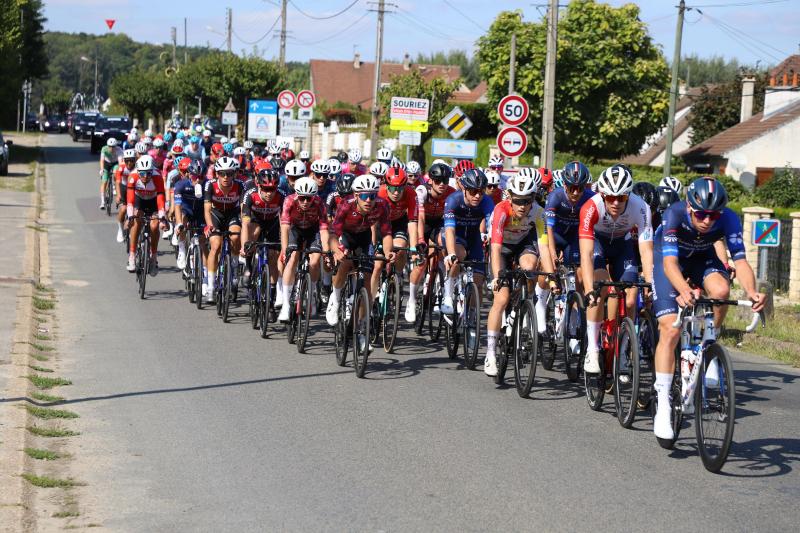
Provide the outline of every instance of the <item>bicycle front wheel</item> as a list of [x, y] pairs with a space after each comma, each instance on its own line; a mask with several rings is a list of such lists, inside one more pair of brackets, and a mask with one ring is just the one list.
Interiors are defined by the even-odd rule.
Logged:
[[462, 328], [463, 334], [463, 352], [466, 366], [471, 370], [475, 369], [477, 362], [478, 352], [480, 344], [480, 302], [478, 288], [475, 283], [469, 283], [465, 289], [465, 293]]
[[396, 341], [400, 312], [400, 286], [398, 278], [395, 274], [388, 278], [385, 297], [384, 312], [382, 320], [383, 338], [384, 349], [386, 353], [392, 353]]
[[192, 259], [194, 283], [193, 290], [195, 295], [194, 300], [197, 309], [201, 309], [203, 304], [202, 300], [203, 300], [202, 288], [203, 282], [203, 275], [202, 254], [199, 246], [194, 246], [193, 249]]
[[268, 327], [270, 320], [270, 307], [272, 295], [271, 294], [270, 275], [269, 266], [266, 264], [261, 272], [259, 281], [260, 287], [258, 291], [259, 320], [260, 332], [262, 338], [266, 338], [268, 333]]
[[305, 353], [305, 347], [307, 339], [311, 314], [311, 281], [310, 274], [305, 274], [301, 280], [299, 294], [298, 293], [297, 318], [298, 330], [296, 342], [298, 353]]
[[345, 366], [347, 359], [347, 353], [349, 349], [349, 340], [352, 333], [351, 323], [351, 316], [348, 315], [348, 299], [350, 298], [349, 281], [345, 283], [345, 287], [340, 296], [339, 307], [339, 319], [334, 329], [335, 337], [336, 361], [339, 366]]
[[694, 398], [696, 418], [695, 425], [698, 448], [704, 467], [711, 472], [718, 473], [726, 461], [733, 435], [735, 418], [735, 386], [732, 365], [727, 351], [715, 342], [705, 349]]
[[430, 284], [428, 290], [428, 306], [427, 311], [429, 335], [432, 342], [437, 342], [440, 338], [444, 319], [440, 309], [443, 296], [443, 275], [441, 271], [437, 269], [431, 274]]
[[554, 298], [550, 297], [547, 304], [546, 311], [546, 331], [541, 337], [539, 344], [539, 349], [541, 353], [541, 359], [542, 367], [546, 370], [552, 370], [554, 364], [557, 348], [555, 325], [554, 315], [555, 305]]
[[370, 301], [369, 294], [364, 286], [355, 295], [352, 311], [353, 347], [354, 367], [357, 378], [363, 378], [366, 368], [369, 351], [369, 346], [371, 334], [371, 310], [372, 306]]
[[251, 321], [251, 327], [254, 329], [258, 329], [260, 325], [261, 308], [259, 298], [259, 294], [263, 288], [260, 285], [260, 278], [253, 277], [247, 289], [247, 297], [249, 314]]
[[649, 408], [654, 393], [655, 373], [654, 361], [656, 342], [656, 326], [652, 313], [646, 309], [641, 309], [639, 316], [639, 326], [638, 331], [640, 367], [638, 408], [644, 410]]
[[105, 195], [106, 213], [109, 218], [112, 214], [112, 207], [114, 204], [114, 191], [113, 180], [110, 179], [106, 187]]
[[136, 271], [140, 273], [139, 278], [139, 293], [140, 299], [144, 299], [145, 295], [146, 283], [147, 277], [149, 273], [150, 255], [150, 246], [149, 239], [140, 239], [139, 252], [139, 267]]
[[564, 346], [565, 368], [568, 379], [573, 382], [578, 381], [585, 356], [587, 347], [586, 336], [586, 317], [583, 297], [577, 292], [573, 291], [569, 294], [564, 318]]
[[618, 334], [617, 351], [614, 363], [613, 373], [615, 382], [614, 387], [614, 396], [616, 412], [620, 425], [625, 428], [630, 428], [634, 420], [637, 409], [640, 373], [639, 344], [634, 325], [630, 318], [625, 318], [622, 322]]
[[532, 301], [526, 300], [520, 309], [514, 338], [515, 385], [519, 396], [523, 398], [529, 397], [534, 382], [539, 349], [538, 345], [539, 337], [537, 327], [535, 308]]
[[222, 296], [222, 314], [223, 322], [227, 323], [229, 319], [229, 315], [230, 305], [234, 298], [233, 293], [233, 281], [235, 273], [234, 258], [233, 254], [227, 254], [225, 260], [224, 285], [224, 290]]

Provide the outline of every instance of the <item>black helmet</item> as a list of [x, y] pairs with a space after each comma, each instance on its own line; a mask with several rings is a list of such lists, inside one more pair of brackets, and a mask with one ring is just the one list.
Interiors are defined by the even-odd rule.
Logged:
[[728, 199], [727, 193], [722, 183], [716, 179], [709, 177], [702, 177], [692, 182], [688, 188], [686, 193], [688, 202], [693, 209], [701, 211], [721, 211], [727, 204]]
[[477, 168], [473, 168], [465, 171], [460, 180], [461, 183], [464, 189], [485, 189], [488, 183], [488, 180], [483, 171]]
[[352, 191], [352, 184], [356, 177], [353, 173], [342, 173], [336, 180], [336, 192], [341, 196], [349, 195]]
[[266, 187], [273, 186], [277, 187], [280, 179], [280, 174], [277, 169], [271, 168], [266, 168], [259, 171], [256, 178], [256, 181], [258, 185]]
[[448, 182], [452, 177], [453, 173], [452, 169], [449, 165], [442, 163], [434, 163], [430, 168], [428, 172], [428, 176], [432, 181], [441, 182]]
[[282, 158], [276, 155], [269, 159], [269, 162], [273, 168], [277, 170], [282, 173], [286, 165], [286, 161]]
[[658, 198], [656, 194], [656, 189], [654, 185], [648, 182], [636, 182], [632, 189], [632, 193], [642, 198], [650, 207], [651, 211], [655, 211], [658, 206]]
[[347, 152], [343, 151], [341, 151], [336, 155], [336, 159], [340, 161], [339, 162], [343, 164], [349, 160]]
[[677, 193], [671, 188], [664, 186], [660, 186], [656, 188], [657, 205], [657, 209], [659, 212], [663, 212], [673, 204], [679, 201], [680, 199]]
[[564, 185], [576, 186], [587, 185], [591, 180], [591, 174], [588, 168], [582, 163], [578, 161], [572, 161], [565, 165], [563, 173], [563, 179]]

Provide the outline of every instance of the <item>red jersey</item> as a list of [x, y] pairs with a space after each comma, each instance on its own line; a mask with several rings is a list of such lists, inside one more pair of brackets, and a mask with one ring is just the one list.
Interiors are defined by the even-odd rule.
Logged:
[[328, 226], [327, 218], [323, 201], [318, 195], [311, 196], [311, 201], [307, 203], [306, 209], [302, 209], [297, 199], [298, 195], [294, 193], [287, 197], [283, 204], [283, 210], [280, 219], [281, 225], [288, 225], [304, 229], [318, 228], [321, 230], [327, 230]]
[[114, 180], [118, 187], [122, 184], [127, 187], [128, 179], [131, 173], [135, 172], [135, 170], [130, 170], [124, 165], [122, 165], [117, 167], [114, 174]]
[[406, 185], [399, 199], [396, 203], [389, 199], [387, 185], [383, 184], [379, 190], [378, 197], [385, 200], [389, 208], [389, 217], [390, 221], [398, 220], [405, 216], [410, 221], [417, 221], [417, 203], [416, 194], [413, 188]]
[[244, 195], [244, 185], [239, 181], [234, 179], [228, 192], [223, 191], [217, 180], [210, 180], [206, 182], [204, 193], [204, 201], [211, 204], [212, 209], [222, 212], [228, 212], [240, 209], [241, 202]]
[[242, 215], [253, 218], [261, 222], [273, 220], [277, 219], [280, 215], [283, 201], [283, 197], [276, 189], [269, 201], [265, 200], [255, 188], [246, 192], [242, 207]]
[[144, 201], [156, 200], [159, 212], [159, 216], [162, 216], [165, 208], [165, 189], [163, 179], [161, 175], [157, 173], [151, 176], [149, 180], [145, 183], [139, 176], [136, 171], [129, 173], [127, 189], [126, 200], [128, 216], [132, 216], [135, 202], [137, 198]]
[[370, 213], [364, 214], [360, 213], [357, 206], [357, 201], [353, 196], [342, 201], [337, 210], [332, 226], [333, 233], [340, 238], [344, 232], [355, 234], [367, 231], [376, 224], [380, 224], [379, 228], [382, 235], [391, 235], [392, 231], [391, 224], [389, 217], [389, 207], [386, 201], [381, 198], [376, 198], [374, 207]]
[[429, 187], [425, 185], [419, 185], [416, 189], [416, 197], [418, 212], [424, 213], [426, 220], [435, 219], [442, 219], [444, 215], [444, 208], [446, 199], [451, 193], [456, 192], [454, 188], [448, 185], [443, 193], [439, 197], [435, 198], [431, 195]]

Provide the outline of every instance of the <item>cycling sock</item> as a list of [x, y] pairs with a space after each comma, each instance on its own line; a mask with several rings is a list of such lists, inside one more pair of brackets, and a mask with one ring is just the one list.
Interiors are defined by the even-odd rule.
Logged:
[[178, 248], [179, 252], [185, 253], [186, 247], [185, 242], [182, 240], [181, 239], [178, 243]]
[[454, 279], [449, 276], [445, 278], [444, 287], [444, 297], [447, 298], [451, 298], [452, 300], [453, 292], [453, 285]]
[[333, 288], [332, 295], [333, 299], [338, 302], [340, 298], [342, 290], [343, 287], [338, 287], [338, 288], [334, 286]]
[[655, 388], [658, 395], [658, 405], [669, 405], [670, 390], [672, 385], [673, 375], [672, 373], [666, 373], [656, 372]]
[[496, 344], [497, 337], [499, 333], [498, 331], [487, 330], [487, 357], [489, 354], [493, 355], [495, 354]]
[[209, 270], [208, 273], [208, 280], [207, 282], [209, 290], [213, 291], [215, 287], [216, 273]]
[[271, 306], [274, 302], [276, 297], [276, 285], [271, 283], [270, 286], [270, 304]]
[[416, 284], [410, 283], [409, 284], [409, 296], [410, 300], [414, 300], [416, 298], [417, 286]]
[[600, 322], [587, 321], [587, 339], [589, 343], [586, 349], [592, 349], [597, 350], [598, 346], [598, 336], [600, 328]]
[[537, 284], [535, 287], [535, 293], [538, 299], [535, 306], [538, 333], [544, 333], [546, 330], [546, 306], [550, 291], [542, 288]]

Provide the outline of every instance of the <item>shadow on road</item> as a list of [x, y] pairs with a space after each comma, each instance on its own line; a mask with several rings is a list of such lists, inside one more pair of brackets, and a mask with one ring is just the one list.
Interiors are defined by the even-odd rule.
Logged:
[[98, 161], [98, 156], [92, 155], [89, 150], [88, 143], [76, 143], [70, 146], [48, 146], [45, 150], [45, 155], [46, 163], [51, 164], [65, 164], [84, 163], [92, 161]]

